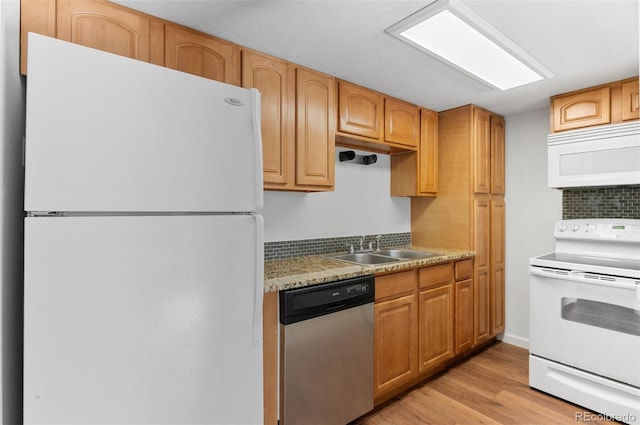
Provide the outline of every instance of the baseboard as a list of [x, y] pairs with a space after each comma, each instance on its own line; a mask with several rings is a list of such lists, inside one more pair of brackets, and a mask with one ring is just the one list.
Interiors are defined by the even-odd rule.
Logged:
[[504, 342], [529, 350], [529, 339], [517, 335], [505, 333], [498, 336], [498, 339]]

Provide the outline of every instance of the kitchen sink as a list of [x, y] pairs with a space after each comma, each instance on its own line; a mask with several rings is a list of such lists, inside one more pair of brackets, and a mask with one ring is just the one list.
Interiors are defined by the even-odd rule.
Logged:
[[426, 252], [418, 251], [403, 249], [382, 249], [374, 253], [378, 255], [382, 255], [394, 258], [401, 259], [416, 259], [427, 258], [433, 256], [434, 254]]
[[330, 258], [355, 263], [369, 265], [383, 264], [409, 260], [427, 258], [436, 254], [426, 252], [403, 249], [382, 249], [378, 251], [331, 255], [326, 258]]
[[394, 258], [387, 256], [383, 256], [370, 253], [354, 253], [352, 254], [346, 254], [327, 256], [330, 258], [361, 264], [366, 264], [370, 265], [379, 264], [390, 263], [400, 261], [399, 259]]

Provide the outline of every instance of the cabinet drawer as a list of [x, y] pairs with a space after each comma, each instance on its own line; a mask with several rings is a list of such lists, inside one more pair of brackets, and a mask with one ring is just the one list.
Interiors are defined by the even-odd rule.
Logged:
[[419, 269], [419, 288], [422, 289], [437, 286], [451, 281], [453, 277], [453, 263], [452, 262]]
[[456, 261], [455, 266], [455, 281], [459, 281], [471, 278], [473, 273], [473, 259], [468, 259], [464, 260]]
[[375, 299], [376, 301], [388, 298], [407, 294], [415, 291], [417, 287], [417, 271], [414, 270], [404, 272], [385, 275], [375, 277]]

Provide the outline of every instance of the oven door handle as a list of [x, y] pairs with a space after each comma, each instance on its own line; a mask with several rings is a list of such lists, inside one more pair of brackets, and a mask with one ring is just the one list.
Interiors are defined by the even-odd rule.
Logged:
[[548, 278], [550, 278], [588, 284], [603, 286], [625, 289], [635, 290], [640, 292], [640, 285], [634, 283], [628, 279], [624, 279], [630, 281], [628, 282], [619, 281], [623, 278], [618, 278], [616, 282], [612, 282], [598, 279], [581, 277], [574, 274], [559, 274], [552, 270], [533, 267], [530, 267], [529, 271], [530, 275]]

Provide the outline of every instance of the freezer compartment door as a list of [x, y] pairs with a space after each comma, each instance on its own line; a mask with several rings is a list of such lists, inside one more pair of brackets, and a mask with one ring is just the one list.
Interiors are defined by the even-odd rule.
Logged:
[[263, 282], [263, 241], [261, 216], [237, 216], [122, 217], [73, 217], [27, 218], [25, 240], [24, 424], [263, 424], [261, 317]]
[[249, 90], [35, 34], [30, 34], [27, 94], [27, 117], [25, 163], [25, 211], [192, 212], [211, 212], [260, 211], [262, 207], [262, 158], [260, 132], [260, 97], [256, 89]]

